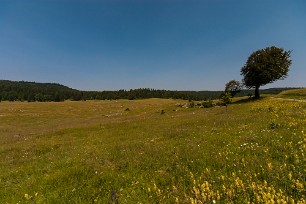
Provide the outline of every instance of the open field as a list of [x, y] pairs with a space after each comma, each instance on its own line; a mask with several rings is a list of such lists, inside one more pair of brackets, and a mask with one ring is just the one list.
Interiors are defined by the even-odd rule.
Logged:
[[305, 100], [306, 98], [306, 90], [305, 88], [303, 89], [296, 89], [284, 91], [277, 95], [280, 97], [285, 98], [296, 99]]
[[239, 102], [229, 105], [227, 111], [225, 107], [203, 108], [183, 108], [176, 105], [185, 101], [163, 99], [103, 101], [44, 103], [0, 102], [0, 203], [152, 203], [306, 203], [306, 160], [305, 156], [306, 146], [306, 103], [265, 98], [257, 101]]

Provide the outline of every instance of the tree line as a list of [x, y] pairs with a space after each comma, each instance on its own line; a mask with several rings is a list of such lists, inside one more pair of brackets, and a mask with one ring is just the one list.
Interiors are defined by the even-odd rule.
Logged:
[[[0, 80], [0, 101], [22, 101], [35, 102], [33, 101], [44, 102], [53, 101], [58, 102], [68, 100], [78, 101], [85, 100], [106, 100], [127, 99], [132, 100], [137, 99], [156, 98], [193, 100], [197, 101], [204, 100], [217, 99], [224, 91], [181, 91], [161, 90], [145, 88], [127, 90], [107, 91], [82, 91], [70, 88], [61, 84], [53, 83], [43, 83], [19, 81], [20, 82], [5, 80]], [[262, 90], [262, 93], [273, 93], [275, 94], [291, 88], [277, 88], [275, 89], [270, 89]], [[246, 96], [253, 92], [252, 90], [242, 90], [235, 96]]]
[[0, 101], [25, 101], [32, 102], [36, 101], [41, 102], [53, 101], [58, 102], [66, 100], [80, 101], [81, 100], [106, 100], [127, 99], [132, 100], [136, 99], [157, 98], [166, 98], [194, 100], [202, 100], [210, 98], [216, 98], [215, 92], [208, 92], [203, 95], [196, 92], [190, 91], [178, 91], [160, 90], [145, 88], [127, 90], [107, 91], [82, 91], [70, 88], [66, 86], [60, 84], [54, 83], [42, 83], [32, 82], [18, 81], [0, 80]]

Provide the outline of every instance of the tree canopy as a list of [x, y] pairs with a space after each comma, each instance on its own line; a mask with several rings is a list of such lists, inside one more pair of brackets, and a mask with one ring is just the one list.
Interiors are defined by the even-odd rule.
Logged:
[[254, 52], [250, 55], [245, 65], [241, 69], [241, 73], [244, 77], [243, 82], [246, 87], [251, 88], [255, 88], [255, 98], [259, 98], [259, 87], [275, 81], [280, 79], [284, 79], [288, 74], [289, 68], [292, 62], [290, 58], [291, 51], [285, 51], [281, 48], [276, 47], [272, 46]]
[[237, 93], [239, 93], [240, 92], [242, 88], [242, 84], [238, 81], [234, 80], [230, 80], [225, 86], [225, 91], [226, 93], [230, 93], [233, 98]]

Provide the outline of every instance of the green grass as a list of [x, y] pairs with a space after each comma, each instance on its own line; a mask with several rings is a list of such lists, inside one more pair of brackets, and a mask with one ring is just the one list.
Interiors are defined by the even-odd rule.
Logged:
[[[274, 194], [276, 201], [281, 198], [279, 188], [285, 200], [303, 201], [305, 193], [306, 179], [306, 168], [304, 133], [306, 110], [306, 104], [266, 98], [258, 101], [253, 101], [229, 105], [226, 112], [225, 107], [206, 108], [181, 108], [177, 104], [185, 101], [154, 99], [130, 101], [126, 100], [47, 103], [38, 103], [4, 102], [0, 103], [0, 203], [116, 203], [176, 203], [198, 203], [216, 200], [222, 203], [268, 203], [267, 193]], [[163, 109], [166, 114], [161, 114]]]
[[306, 89], [304, 88], [302, 89], [296, 89], [284, 91], [279, 94], [278, 93], [278, 97], [285, 98], [298, 99], [305, 100], [306, 98]]

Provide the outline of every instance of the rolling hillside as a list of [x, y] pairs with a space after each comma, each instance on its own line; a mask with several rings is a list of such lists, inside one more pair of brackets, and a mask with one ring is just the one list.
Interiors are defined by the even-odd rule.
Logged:
[[306, 98], [306, 88], [302, 88], [304, 89], [299, 89], [289, 90], [283, 91], [279, 94], [278, 95], [279, 97], [284, 98], [302, 99], [305, 100]]

